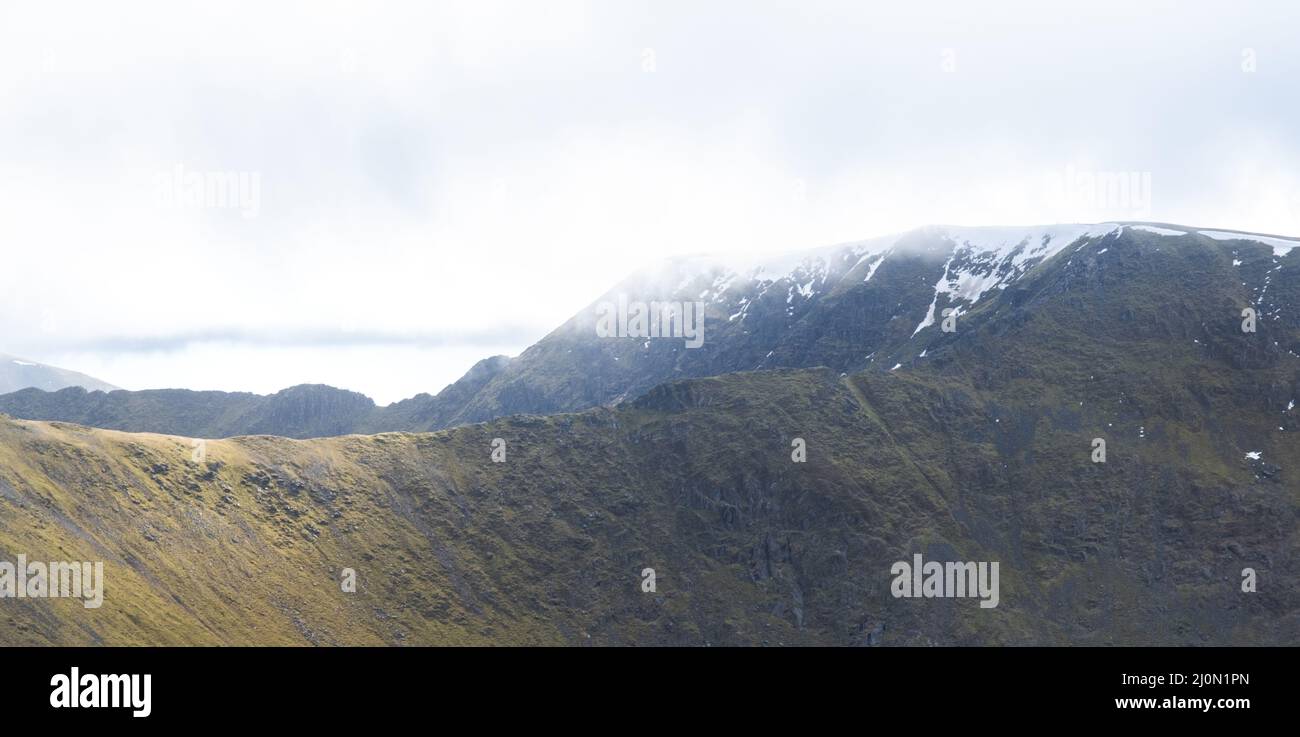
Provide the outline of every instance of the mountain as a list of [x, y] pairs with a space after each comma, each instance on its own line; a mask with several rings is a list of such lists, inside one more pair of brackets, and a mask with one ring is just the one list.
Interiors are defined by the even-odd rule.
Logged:
[[46, 391], [54, 391], [68, 387], [81, 387], [93, 391], [114, 391], [116, 387], [80, 373], [42, 364], [12, 356], [0, 354], [0, 395], [30, 387]]
[[[1070, 267], [1074, 252], [1084, 257], [1141, 246], [1214, 251], [1220, 266], [1241, 262], [1220, 276], [1251, 283], [1242, 306], [1260, 301], [1261, 319], [1273, 317], [1266, 303], [1287, 288], [1272, 277], [1264, 257], [1283, 258], [1299, 241], [1264, 235], [1146, 223], [1105, 223], [1019, 227], [928, 227], [897, 235], [766, 259], [697, 257], [671, 260], [625, 280], [518, 357], [486, 359], [436, 396], [424, 394], [384, 408], [368, 409], [350, 393], [314, 386], [320, 416], [291, 415], [293, 422], [268, 422], [269, 408], [277, 399], [211, 392], [125, 395], [115, 399], [77, 392], [0, 396], [0, 411], [19, 418], [70, 421], [104, 428], [210, 437], [265, 433], [301, 438], [335, 434], [435, 430], [518, 413], [547, 414], [613, 404], [669, 380], [760, 369], [828, 366], [842, 372], [891, 369], [925, 359], [931, 346], [944, 341], [944, 309], [957, 310], [956, 321], [963, 324], [1005, 298], [1019, 299], [1029, 276]], [[633, 304], [701, 305], [703, 344], [689, 349], [684, 340], [597, 336], [602, 307], [617, 306], [620, 300]]]
[[479, 361], [461, 379], [445, 388], [435, 396], [424, 394], [389, 405], [374, 416], [365, 429], [372, 432], [439, 429], [457, 424], [457, 414], [488, 384], [509, 366], [512, 359], [505, 356], [495, 356]]
[[[931, 228], [888, 241], [839, 247], [770, 271], [693, 266], [663, 282], [712, 305], [701, 348], [668, 339], [606, 338], [567, 325], [465, 393], [472, 411], [595, 402], [583, 412], [504, 417], [444, 430], [298, 440], [251, 436], [206, 442], [199, 456], [188, 437], [124, 433], [57, 423], [0, 419], [0, 559], [103, 560], [108, 593], [98, 610], [62, 598], [6, 601], [3, 644], [463, 644], [1200, 645], [1293, 644], [1300, 638], [1300, 411], [1300, 253], [1285, 239], [1156, 225], [1117, 224], [985, 238]], [[999, 563], [1000, 591], [996, 608], [968, 598], [898, 598], [892, 594], [894, 565], [918, 554], [931, 561]], [[643, 375], [711, 371], [719, 375], [666, 379], [637, 394]], [[356, 572], [356, 592], [341, 591], [344, 568]], [[941, 324], [948, 307], [961, 309], [950, 333]], [[655, 590], [642, 590], [646, 569], [654, 569]]]
[[0, 397], [0, 411], [15, 417], [38, 418], [112, 429], [154, 432], [200, 438], [213, 438], [240, 435], [272, 434], [288, 437], [314, 437], [347, 434], [364, 424], [377, 411], [373, 401], [363, 395], [320, 385], [300, 385], [266, 396], [244, 393], [179, 390], [163, 390], [92, 392], [76, 387], [50, 392], [28, 389]]
[[[474, 422], [519, 412], [546, 413], [578, 409], [636, 396], [662, 381], [756, 369], [827, 366], [843, 372], [890, 368], [916, 360], [943, 337], [942, 318], [945, 308], [967, 313], [1021, 292], [1018, 286], [1042, 264], [1061, 270], [1073, 264], [1069, 253], [1103, 253], [1108, 244], [1118, 250], [1148, 243], [1164, 243], [1166, 248], [1197, 248], [1219, 252], [1225, 265], [1238, 257], [1282, 256], [1300, 242], [1273, 237], [1143, 224], [1106, 223], [1012, 228], [929, 227], [903, 234], [766, 260], [679, 259], [627, 279], [516, 359], [453, 415], [452, 423]], [[600, 306], [615, 303], [621, 298], [642, 304], [702, 302], [705, 316], [703, 345], [687, 349], [684, 340], [596, 339]], [[1271, 276], [1248, 264], [1239, 276], [1257, 280], [1253, 287], [1259, 298], [1266, 298]], [[1227, 270], [1222, 277], [1236, 281], [1237, 271]]]
[[50, 420], [134, 432], [152, 432], [199, 438], [217, 438], [244, 435], [274, 435], [292, 438], [309, 438], [404, 429], [440, 424], [444, 406], [458, 407], [510, 359], [500, 356], [481, 361], [464, 377], [435, 396], [425, 394], [385, 407], [377, 407], [372, 400], [361, 394], [322, 385], [300, 385], [269, 395], [190, 390], [92, 391], [74, 387], [52, 392], [29, 389], [0, 396], [0, 412], [19, 418]]

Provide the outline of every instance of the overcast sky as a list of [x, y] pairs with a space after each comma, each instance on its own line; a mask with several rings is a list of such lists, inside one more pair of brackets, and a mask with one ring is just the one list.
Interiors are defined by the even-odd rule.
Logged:
[[[443, 387], [483, 356], [521, 351], [639, 265], [682, 252], [792, 251], [934, 223], [1015, 224], [1133, 218], [1300, 236], [1300, 3], [1291, 2], [702, 2], [341, 2], [73, 3], [0, 1], [0, 351], [78, 370], [129, 389], [178, 387], [266, 392], [309, 381], [365, 392], [382, 403]], [[1124, 174], [1149, 183], [1130, 200], [1092, 197], [1088, 177]], [[184, 182], [243, 181], [244, 201], [186, 200]]]

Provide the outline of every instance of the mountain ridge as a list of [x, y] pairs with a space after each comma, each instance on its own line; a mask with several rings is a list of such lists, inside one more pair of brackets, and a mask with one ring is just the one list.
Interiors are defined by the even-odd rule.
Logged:
[[[761, 368], [827, 366], [843, 371], [900, 367], [930, 354], [944, 309], [955, 309], [957, 320], [1008, 289], [1079, 242], [1078, 248], [1136, 233], [1233, 251], [1228, 235], [1239, 236], [1247, 248], [1269, 247], [1281, 259], [1298, 239], [1147, 221], [1014, 227], [928, 226], [899, 234], [771, 256], [743, 257], [687, 256], [668, 260], [632, 275], [513, 359], [501, 356], [485, 359], [437, 395], [423, 394], [382, 407], [365, 407], [353, 392], [317, 386], [292, 409], [282, 396], [160, 390], [104, 397], [74, 392], [52, 395], [31, 392], [0, 396], [0, 410], [14, 417], [65, 421], [120, 430], [169, 432], [203, 438], [265, 433], [301, 438], [326, 435], [438, 429], [510, 415], [574, 411], [633, 398], [663, 381]], [[697, 301], [703, 305], [705, 344], [698, 350], [682, 349], [674, 340], [596, 339], [595, 308], [622, 295], [649, 301]], [[161, 397], [178, 405], [169, 412]]]

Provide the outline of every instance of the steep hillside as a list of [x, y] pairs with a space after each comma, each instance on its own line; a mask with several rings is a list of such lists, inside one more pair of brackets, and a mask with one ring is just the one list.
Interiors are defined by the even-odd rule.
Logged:
[[[1016, 375], [1004, 385], [943, 374], [932, 368], [842, 376], [827, 369], [763, 371], [665, 384], [630, 404], [573, 415], [510, 418], [431, 434], [388, 434], [299, 441], [260, 436], [208, 442], [199, 461], [191, 440], [24, 421], [0, 421], [0, 559], [104, 560], [107, 594], [99, 610], [66, 599], [4, 600], [0, 643], [432, 644], [437, 643], [696, 644], [1289, 644], [1300, 635], [1300, 494], [1291, 460], [1300, 457], [1293, 416], [1261, 411], [1268, 395], [1255, 387], [1295, 386], [1295, 366], [1244, 367], [1209, 393], [1167, 380], [1221, 372], [1220, 359], [1207, 354], [1170, 374], [1129, 366], [1141, 403], [1109, 373], [1048, 384]], [[929, 560], [996, 561], [1001, 567], [999, 606], [982, 609], [974, 599], [900, 599], [890, 595], [891, 565], [919, 553]], [[1109, 438], [1108, 462], [1091, 462], [1091, 439]], [[1258, 592], [1241, 591], [1242, 570], [1257, 570]], [[357, 572], [355, 593], [340, 590], [344, 568]], [[655, 569], [655, 592], [641, 590], [644, 569]], [[796, 437], [806, 443], [807, 461], [791, 459]], [[491, 459], [496, 437], [506, 442], [504, 462]]]

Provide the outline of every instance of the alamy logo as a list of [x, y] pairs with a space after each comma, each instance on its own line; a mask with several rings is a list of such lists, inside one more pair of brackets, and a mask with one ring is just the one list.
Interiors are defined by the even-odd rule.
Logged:
[[669, 338], [685, 339], [685, 347], [689, 349], [699, 348], [704, 342], [704, 302], [654, 301], [648, 303], [637, 301], [629, 302], [625, 295], [619, 295], [617, 303], [603, 301], [597, 307], [596, 333], [598, 337]]
[[256, 218], [260, 212], [261, 174], [253, 172], [221, 171], [188, 171], [181, 165], [177, 165], [169, 172], [163, 172], [154, 176], [154, 195], [158, 205], [168, 208], [213, 209], [238, 209], [244, 218]]
[[977, 597], [981, 599], [979, 606], [983, 608], [996, 608], [999, 602], [999, 562], [923, 562], [922, 554], [914, 554], [913, 562], [899, 561], [893, 564], [890, 572], [896, 576], [891, 585], [891, 593], [896, 598], [956, 598]]
[[98, 609], [103, 603], [103, 562], [57, 562], [27, 561], [26, 555], [19, 554], [16, 564], [8, 561], [0, 561], [0, 598], [82, 598], [84, 608]]
[[54, 708], [132, 708], [132, 717], [148, 717], [151, 713], [151, 675], [104, 675], [90, 674], [80, 675], [80, 668], [73, 666], [68, 675], [57, 674], [51, 678], [50, 683], [54, 688], [50, 696], [50, 705]]
[[1046, 178], [1046, 198], [1050, 206], [1061, 208], [1085, 208], [1096, 213], [1109, 212], [1143, 219], [1150, 216], [1152, 209], [1152, 173], [1142, 171], [1104, 171], [1076, 170], [1074, 166], [1067, 166], [1063, 172], [1049, 172]]

